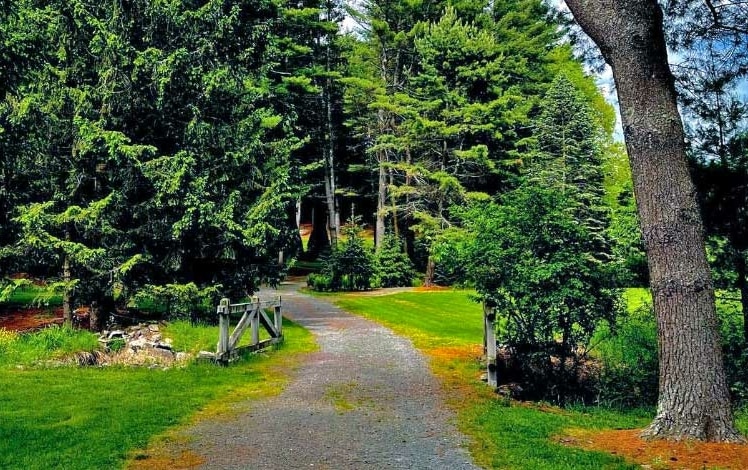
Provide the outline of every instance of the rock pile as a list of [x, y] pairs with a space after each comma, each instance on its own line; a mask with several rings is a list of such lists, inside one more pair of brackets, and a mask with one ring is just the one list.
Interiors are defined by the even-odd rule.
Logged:
[[115, 364], [160, 367], [169, 367], [186, 363], [192, 357], [184, 352], [174, 352], [171, 338], [164, 338], [160, 330], [160, 325], [156, 323], [142, 324], [143, 323], [123, 329], [116, 329], [105, 331], [100, 335], [99, 342], [105, 346], [107, 353], [102, 357], [97, 358], [96, 363], [101, 365], [108, 364]]

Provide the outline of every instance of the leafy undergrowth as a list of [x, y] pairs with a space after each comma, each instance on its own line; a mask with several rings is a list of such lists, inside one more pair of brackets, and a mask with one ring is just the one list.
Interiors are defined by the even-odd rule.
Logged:
[[[482, 335], [482, 312], [480, 306], [468, 300], [468, 291], [439, 291], [401, 293], [385, 296], [371, 296], [348, 294], [329, 298], [343, 308], [386, 325], [397, 333], [411, 338], [415, 346], [430, 356], [432, 369], [444, 384], [448, 403], [457, 412], [459, 427], [471, 438], [470, 449], [477, 464], [489, 468], [530, 469], [618, 469], [641, 468], [634, 463], [653, 465], [659, 463], [637, 460], [633, 452], [619, 452], [610, 447], [581, 445], [583, 440], [568, 436], [570, 428], [589, 436], [604, 436], [615, 430], [631, 430], [644, 427], [653, 416], [650, 410], [616, 411], [598, 407], [584, 407], [565, 409], [539, 404], [508, 401], [497, 396], [479, 378], [483, 371], [480, 363]], [[708, 463], [705, 468], [748, 468], [723, 466], [727, 460]], [[741, 414], [738, 421], [744, 432], [748, 421]], [[676, 468], [704, 468], [703, 464], [697, 467], [671, 467]]]
[[[124, 465], [128, 457], [150, 468], [159, 468], [159, 460], [150, 454], [161, 439], [168, 439], [170, 428], [191, 420], [219, 416], [231, 410], [239, 400], [272, 395], [279, 392], [287, 380], [288, 370], [297, 364], [301, 354], [314, 349], [315, 345], [310, 333], [288, 322], [285, 326], [286, 341], [281, 347], [282, 353], [271, 352], [248, 357], [228, 367], [221, 367], [208, 363], [192, 364], [184, 368], [166, 370], [118, 367], [96, 368], [46, 368], [32, 367], [0, 369], [0, 469], [40, 469], [63, 468], [88, 469], [118, 468]], [[173, 462], [160, 468], [179, 468]]]

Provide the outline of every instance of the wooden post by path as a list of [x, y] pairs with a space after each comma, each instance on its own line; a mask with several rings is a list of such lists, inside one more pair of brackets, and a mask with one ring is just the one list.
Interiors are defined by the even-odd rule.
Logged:
[[262, 307], [261, 306], [259, 297], [253, 297], [253, 314], [251, 318], [251, 343], [254, 344], [260, 343], [259, 342], [260, 312]]
[[279, 295], [277, 298], [277, 304], [274, 308], [274, 324], [278, 337], [282, 337], [282, 315], [281, 298]]
[[483, 306], [484, 312], [484, 333], [487, 368], [487, 381], [490, 386], [496, 387], [498, 383], [496, 358], [497, 356], [497, 344], [495, 330], [495, 311], [494, 307], [490, 307], [484, 302]]
[[218, 360], [225, 360], [225, 356], [228, 354], [229, 348], [229, 325], [230, 321], [229, 316], [229, 308], [230, 302], [228, 298], [222, 298], [217, 310], [219, 317], [219, 338], [217, 350], [217, 356]]

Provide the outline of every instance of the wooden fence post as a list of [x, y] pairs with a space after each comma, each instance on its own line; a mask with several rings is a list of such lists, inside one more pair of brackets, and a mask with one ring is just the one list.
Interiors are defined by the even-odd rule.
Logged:
[[230, 321], [229, 316], [229, 308], [230, 302], [228, 298], [222, 298], [217, 310], [219, 317], [219, 338], [217, 356], [218, 360], [226, 360], [229, 347], [229, 325]]
[[251, 344], [255, 345], [259, 343], [260, 312], [262, 307], [259, 297], [255, 296], [252, 299], [254, 306], [254, 311], [251, 318]]
[[277, 304], [274, 308], [274, 325], [279, 339], [282, 337], [282, 317], [281, 298], [279, 295], [277, 298]]
[[487, 373], [487, 381], [490, 386], [496, 387], [498, 383], [496, 358], [497, 356], [497, 344], [495, 330], [495, 308], [489, 306], [484, 302], [483, 306], [484, 312], [484, 336], [486, 339], [486, 351]]

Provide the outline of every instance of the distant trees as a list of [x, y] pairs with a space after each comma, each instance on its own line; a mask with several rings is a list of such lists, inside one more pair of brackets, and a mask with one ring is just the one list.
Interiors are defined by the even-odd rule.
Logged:
[[457, 221], [450, 212], [483, 193], [495, 195], [514, 187], [519, 163], [529, 148], [532, 119], [537, 112], [539, 101], [556, 74], [563, 71], [584, 90], [585, 98], [594, 103], [594, 119], [607, 128], [612, 128], [612, 110], [602, 99], [593, 83], [588, 81], [567, 46], [557, 46], [560, 34], [541, 3], [532, 0], [524, 3], [521, 12], [507, 2], [460, 2], [437, 8], [435, 3], [366, 2], [361, 20], [365, 41], [357, 44], [349, 60], [351, 74], [342, 79], [346, 85], [347, 115], [355, 149], [370, 157], [376, 207], [375, 239], [379, 241], [387, 230], [404, 239], [408, 252], [419, 268], [426, 270], [425, 283], [430, 284], [440, 269], [435, 243]]

